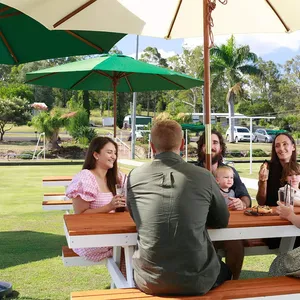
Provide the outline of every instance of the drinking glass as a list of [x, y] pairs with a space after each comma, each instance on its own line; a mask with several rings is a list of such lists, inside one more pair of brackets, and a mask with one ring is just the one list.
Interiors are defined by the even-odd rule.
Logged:
[[117, 184], [115, 185], [116, 191], [116, 195], [123, 195], [124, 194], [124, 190], [122, 185], [121, 184]]
[[295, 191], [291, 186], [290, 184], [286, 184], [283, 189], [279, 189], [278, 192], [278, 199], [280, 202], [286, 206], [291, 206], [293, 209], [294, 205], [294, 195]]
[[[124, 189], [123, 185], [119, 184], [117, 184], [115, 185], [116, 191], [116, 195], [123, 196], [124, 194]], [[115, 210], [115, 212], [123, 212], [125, 211], [125, 207], [117, 207]]]

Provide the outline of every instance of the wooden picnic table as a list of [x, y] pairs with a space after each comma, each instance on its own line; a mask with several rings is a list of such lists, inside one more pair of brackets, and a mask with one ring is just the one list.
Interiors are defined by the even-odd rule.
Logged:
[[[116, 274], [110, 272], [114, 282], [122, 280], [122, 287], [133, 287], [132, 268], [131, 260], [137, 240], [137, 234], [135, 225], [128, 212], [122, 213], [96, 214], [64, 215], [64, 228], [69, 248], [100, 247], [113, 247], [116, 249], [124, 246], [127, 276], [127, 281], [123, 278], [117, 278]], [[230, 211], [230, 218], [228, 228], [214, 229], [209, 229], [208, 232], [212, 241], [251, 239], [277, 237], [282, 237], [280, 248], [280, 252], [285, 252], [293, 248], [295, 237], [300, 235], [300, 230], [288, 221], [280, 218], [278, 215], [264, 216], [246, 216], [243, 211]], [[300, 214], [300, 207], [296, 207], [295, 212]], [[112, 266], [112, 270], [117, 266]]]

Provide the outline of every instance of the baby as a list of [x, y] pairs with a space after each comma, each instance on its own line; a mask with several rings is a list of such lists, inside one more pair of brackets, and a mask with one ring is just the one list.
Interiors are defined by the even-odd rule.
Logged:
[[[294, 206], [300, 206], [300, 191], [299, 187], [300, 181], [300, 165], [296, 162], [291, 162], [287, 164], [283, 167], [281, 182], [283, 184], [289, 184], [292, 188], [293, 195], [294, 201]], [[285, 187], [281, 187], [278, 192], [284, 193], [284, 191]]]
[[220, 191], [224, 198], [227, 205], [230, 203], [230, 198], [235, 198], [235, 192], [231, 188], [234, 182], [234, 173], [232, 169], [228, 166], [220, 166], [216, 169], [215, 174], [216, 181], [220, 187]]

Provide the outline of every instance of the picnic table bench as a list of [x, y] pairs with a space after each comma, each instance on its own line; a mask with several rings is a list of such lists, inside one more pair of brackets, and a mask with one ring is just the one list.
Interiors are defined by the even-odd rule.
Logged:
[[[42, 204], [43, 210], [63, 210], [67, 212], [67, 213], [71, 210], [73, 209], [72, 202], [66, 195], [65, 192], [52, 192], [50, 193], [44, 193], [43, 198]], [[58, 186], [63, 187], [66, 189], [67, 187], [70, 183], [72, 179], [72, 176], [47, 176], [42, 179], [43, 185], [43, 186], [48, 187]]]
[[220, 286], [210, 291], [206, 294], [202, 296], [171, 296], [167, 297], [161, 296], [152, 296], [144, 293], [137, 289], [132, 288], [126, 289], [102, 290], [75, 292], [71, 293], [71, 300], [131, 300], [135, 299], [160, 300], [164, 299], [173, 300], [211, 300], [234, 299], [268, 299], [272, 300], [287, 299], [300, 299], [300, 279], [291, 277], [281, 276], [283, 277], [261, 278], [226, 281]]

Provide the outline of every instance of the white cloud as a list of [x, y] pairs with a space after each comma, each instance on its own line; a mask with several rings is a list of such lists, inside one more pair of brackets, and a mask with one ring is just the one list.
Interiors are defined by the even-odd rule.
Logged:
[[[254, 52], [260, 56], [272, 53], [281, 48], [287, 48], [291, 50], [297, 52], [300, 48], [300, 31], [289, 34], [269, 34], [235, 35], [236, 40], [238, 45], [249, 45], [252, 52]], [[183, 40], [186, 47], [194, 47], [198, 45], [203, 45], [203, 38], [192, 38]], [[225, 36], [214, 36], [215, 44], [218, 45], [226, 42], [231, 35], [227, 35]]]

